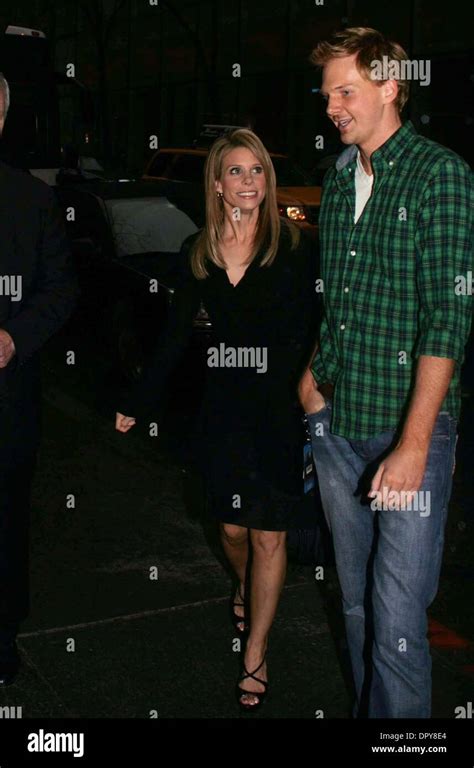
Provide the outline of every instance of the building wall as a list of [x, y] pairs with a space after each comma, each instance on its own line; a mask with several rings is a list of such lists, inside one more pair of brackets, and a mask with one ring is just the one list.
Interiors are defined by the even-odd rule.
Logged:
[[[84, 11], [85, 1], [4, 0], [0, 18], [31, 26], [39, 26], [54, 37], [56, 65], [61, 72], [74, 62], [77, 79], [91, 90], [96, 101], [95, 124], [89, 151], [105, 156], [110, 164], [138, 173], [150, 154], [149, 137], [157, 134], [160, 146], [190, 144], [204, 121], [251, 125], [270, 148], [287, 151], [309, 169], [315, 166], [322, 153], [314, 147], [316, 135], [324, 135], [326, 153], [337, 149], [337, 136], [327, 120], [318, 96], [310, 91], [319, 84], [319, 75], [307, 59], [316, 42], [347, 23], [375, 26], [402, 43], [412, 58], [432, 58], [432, 83], [429, 87], [413, 86], [409, 112], [419, 130], [450, 145], [472, 161], [470, 134], [472, 127], [472, 59], [467, 5], [460, 0], [449, 5], [422, 0], [409, 0], [391, 5], [367, 0], [327, 0], [320, 5], [311, 0], [157, 0], [157, 6], [149, 4], [154, 0], [97, 0], [107, 20], [118, 2], [119, 10], [104, 46], [106, 85], [101, 80], [101, 64], [98, 52], [97, 25], [90, 24]], [[64, 103], [64, 136], [73, 135], [77, 123], [74, 103]], [[104, 140], [104, 101], [110, 124]], [[241, 64], [241, 77], [233, 77], [233, 65]]]

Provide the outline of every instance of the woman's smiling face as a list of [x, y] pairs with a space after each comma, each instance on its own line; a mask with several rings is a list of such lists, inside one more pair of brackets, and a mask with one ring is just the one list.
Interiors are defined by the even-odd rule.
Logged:
[[266, 180], [263, 166], [256, 156], [248, 149], [244, 147], [236, 147], [226, 154], [223, 159], [221, 179], [216, 181], [216, 191], [222, 193], [224, 202], [233, 209], [238, 207], [243, 215], [250, 213], [260, 206], [265, 197], [266, 187]]

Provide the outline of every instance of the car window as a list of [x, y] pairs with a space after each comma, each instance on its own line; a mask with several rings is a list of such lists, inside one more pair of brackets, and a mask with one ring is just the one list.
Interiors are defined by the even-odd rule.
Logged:
[[167, 152], [163, 152], [159, 151], [156, 154], [148, 170], [147, 175], [151, 176], [162, 177], [167, 177], [166, 169], [169, 169], [172, 164], [172, 162], [175, 157], [175, 153]]
[[185, 213], [174, 205], [165, 197], [145, 197], [141, 198], [122, 198], [108, 199], [104, 201], [108, 212], [115, 243], [115, 251], [118, 258], [148, 253], [178, 253], [185, 238], [197, 231], [197, 227]]
[[172, 170], [172, 174], [167, 177], [173, 180], [196, 183], [203, 183], [204, 179], [204, 168], [206, 156], [202, 155], [186, 154], [178, 154]]

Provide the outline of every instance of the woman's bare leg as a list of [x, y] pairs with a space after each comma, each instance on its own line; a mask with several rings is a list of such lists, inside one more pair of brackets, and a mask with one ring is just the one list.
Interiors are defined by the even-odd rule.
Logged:
[[[239, 580], [239, 584], [234, 601], [239, 604], [244, 597], [245, 593], [245, 581], [249, 547], [249, 538], [248, 529], [240, 526], [229, 524], [221, 524], [221, 539], [225, 553], [231, 565]], [[239, 616], [244, 617], [244, 604], [234, 606], [234, 612]], [[244, 622], [240, 626], [242, 631], [244, 628]]]
[[[273, 622], [282, 589], [285, 581], [287, 562], [286, 539], [286, 532], [274, 531], [265, 531], [250, 529], [250, 537], [253, 549], [252, 567], [250, 581], [250, 604], [251, 618], [250, 631], [245, 652], [244, 663], [248, 672], [252, 672], [259, 666], [266, 652], [269, 632]], [[245, 690], [259, 692], [264, 691], [264, 686], [251, 678], [248, 678], [239, 684]], [[241, 698], [243, 703], [253, 705], [257, 703], [256, 697], [250, 694]], [[257, 673], [257, 677], [267, 681], [266, 662]]]

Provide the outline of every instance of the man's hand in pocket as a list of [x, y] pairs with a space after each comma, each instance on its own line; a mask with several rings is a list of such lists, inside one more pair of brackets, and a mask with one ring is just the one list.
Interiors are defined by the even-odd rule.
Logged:
[[300, 402], [306, 414], [311, 414], [316, 413], [324, 408], [326, 404], [323, 396], [319, 391], [315, 380], [310, 368], [307, 368], [303, 376], [300, 381], [298, 388], [298, 393]]

